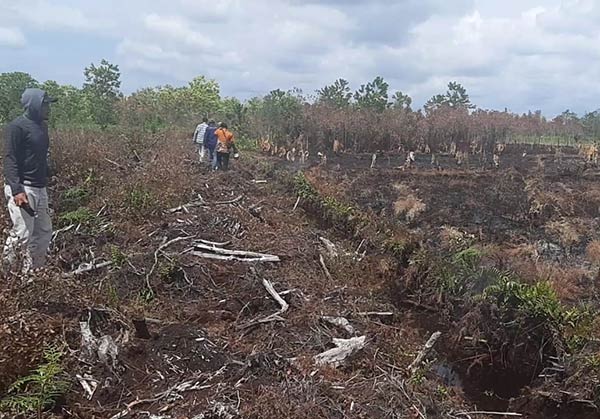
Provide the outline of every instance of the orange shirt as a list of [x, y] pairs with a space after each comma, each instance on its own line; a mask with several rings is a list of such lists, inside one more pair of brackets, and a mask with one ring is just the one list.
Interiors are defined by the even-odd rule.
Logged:
[[229, 153], [231, 147], [234, 141], [234, 136], [232, 132], [227, 129], [223, 128], [218, 128], [215, 133], [217, 137], [218, 141], [217, 148], [217, 152], [225, 153]]

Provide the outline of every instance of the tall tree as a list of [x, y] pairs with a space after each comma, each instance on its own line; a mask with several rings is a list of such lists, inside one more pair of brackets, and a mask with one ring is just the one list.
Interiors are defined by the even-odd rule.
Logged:
[[58, 99], [57, 103], [53, 104], [50, 116], [50, 125], [54, 127], [68, 125], [77, 125], [85, 123], [90, 120], [86, 113], [84, 97], [82, 90], [70, 85], [61, 85], [54, 81], [48, 80], [40, 86], [43, 89], [51, 96]]
[[88, 111], [93, 122], [103, 127], [117, 123], [115, 106], [121, 94], [119, 89], [121, 85], [120, 76], [120, 71], [118, 66], [110, 63], [106, 60], [102, 59], [99, 65], [92, 64], [84, 70], [85, 82], [83, 86], [83, 90], [86, 96]]
[[198, 76], [189, 83], [189, 103], [192, 107], [191, 111], [192, 115], [198, 118], [213, 114], [218, 111], [220, 100], [220, 86], [216, 81], [207, 79], [203, 76]]
[[393, 102], [393, 107], [396, 109], [402, 109], [410, 111], [411, 109], [412, 102], [412, 98], [408, 95], [400, 91], [398, 91], [392, 96]]
[[444, 94], [438, 94], [432, 97], [425, 105], [425, 110], [429, 112], [433, 111], [443, 106], [449, 107], [455, 109], [460, 109], [465, 110], [474, 109], [475, 105], [472, 104], [465, 88], [459, 82], [450, 82], [448, 85], [448, 91]]
[[382, 77], [377, 76], [373, 81], [361, 86], [355, 93], [354, 96], [358, 107], [362, 109], [371, 109], [380, 112], [389, 107], [388, 94], [389, 85]]
[[476, 107], [471, 102], [468, 94], [467, 93], [466, 88], [457, 82], [450, 82], [448, 85], [448, 90], [446, 94], [447, 100], [447, 104], [451, 107], [457, 109], [473, 109]]
[[338, 108], [344, 108], [349, 106], [352, 95], [348, 80], [340, 78], [331, 85], [326, 86], [321, 89], [317, 90], [318, 98], [319, 102], [328, 104]]

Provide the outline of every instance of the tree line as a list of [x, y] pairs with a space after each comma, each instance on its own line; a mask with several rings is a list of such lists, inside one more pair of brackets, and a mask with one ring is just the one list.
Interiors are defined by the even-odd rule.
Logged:
[[289, 145], [301, 137], [312, 148], [330, 148], [335, 141], [356, 152], [405, 148], [442, 149], [453, 143], [459, 145], [478, 143], [486, 145], [514, 140], [530, 141], [546, 137], [569, 143], [600, 140], [600, 109], [580, 116], [568, 110], [550, 120], [539, 111], [517, 114], [507, 111], [483, 110], [472, 103], [465, 87], [456, 82], [449, 82], [446, 92], [435, 95], [420, 109], [413, 109], [412, 97], [401, 91], [391, 92], [389, 84], [380, 76], [353, 91], [348, 80], [339, 79], [311, 94], [304, 94], [300, 89], [274, 90], [263, 96], [241, 101], [234, 97], [222, 97], [218, 82], [199, 76], [184, 86], [175, 87], [170, 85], [145, 88], [128, 95], [121, 93], [121, 74], [118, 66], [103, 60], [84, 69], [84, 84], [80, 87], [60, 84], [54, 81], [39, 82], [25, 72], [0, 73], [0, 125], [4, 124], [22, 112], [19, 102], [22, 91], [28, 87], [41, 87], [60, 101], [54, 105], [50, 123], [52, 127], [83, 127], [93, 129], [131, 129], [153, 132], [175, 128], [190, 130], [204, 116], [228, 122], [241, 136], [254, 140], [265, 137], [275, 144]]

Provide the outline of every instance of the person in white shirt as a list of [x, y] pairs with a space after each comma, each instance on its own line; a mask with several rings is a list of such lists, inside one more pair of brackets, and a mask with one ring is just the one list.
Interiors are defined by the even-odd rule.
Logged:
[[196, 128], [193, 138], [194, 143], [198, 146], [199, 158], [200, 162], [202, 162], [205, 152], [203, 142], [204, 144], [204, 138], [206, 131], [208, 127], [208, 118], [204, 117], [202, 121]]

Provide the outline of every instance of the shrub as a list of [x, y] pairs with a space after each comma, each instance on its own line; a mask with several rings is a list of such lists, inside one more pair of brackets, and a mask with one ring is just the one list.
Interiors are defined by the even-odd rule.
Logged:
[[62, 214], [59, 218], [59, 223], [64, 226], [73, 225], [85, 224], [89, 224], [96, 218], [94, 213], [92, 213], [89, 209], [85, 208], [79, 208], [79, 209]]
[[72, 187], [63, 193], [62, 200], [62, 209], [66, 211], [72, 211], [77, 209], [86, 204], [91, 193], [84, 187]]
[[58, 399], [68, 391], [70, 384], [63, 377], [63, 369], [61, 365], [61, 361], [63, 353], [60, 349], [53, 347], [48, 349], [44, 353], [44, 358], [45, 362], [38, 367], [29, 375], [18, 380], [11, 385], [8, 390], [8, 396], [0, 402], [0, 408], [11, 412], [15, 414], [26, 414], [37, 413], [37, 417], [41, 419], [43, 410], [53, 407]]

